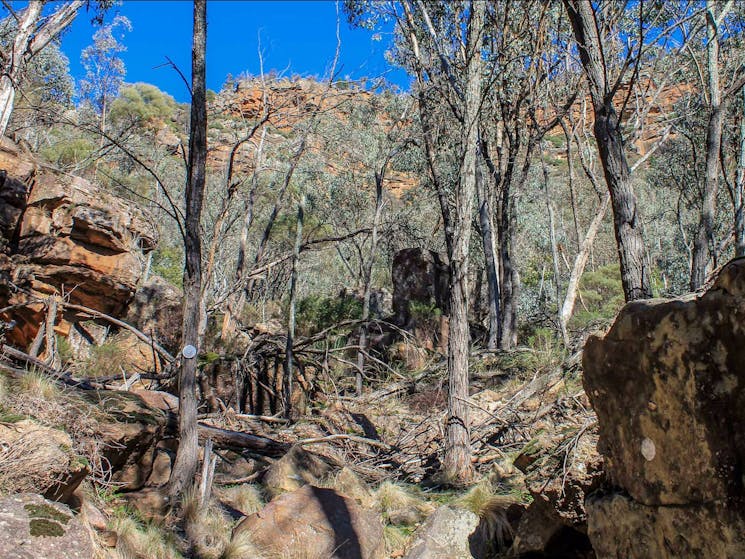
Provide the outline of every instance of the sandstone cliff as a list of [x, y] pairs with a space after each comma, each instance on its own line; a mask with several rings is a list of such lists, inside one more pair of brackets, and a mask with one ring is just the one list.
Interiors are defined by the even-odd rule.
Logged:
[[[25, 347], [33, 338], [43, 317], [43, 304], [35, 301], [53, 294], [64, 295], [71, 303], [86, 306], [114, 316], [122, 316], [144, 272], [145, 254], [153, 249], [157, 241], [157, 230], [151, 218], [136, 205], [81, 178], [64, 173], [41, 163], [5, 139], [0, 145], [0, 304], [0, 308], [11, 305], [31, 304], [14, 310], [13, 317], [18, 324], [9, 334], [11, 341]], [[71, 324], [79, 319], [73, 314], [67, 312], [56, 328], [65, 335]]]

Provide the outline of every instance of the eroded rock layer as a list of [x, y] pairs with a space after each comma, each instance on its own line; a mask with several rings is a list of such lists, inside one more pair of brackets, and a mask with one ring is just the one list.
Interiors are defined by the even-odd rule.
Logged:
[[[131, 298], [144, 270], [144, 255], [155, 247], [157, 236], [155, 225], [145, 212], [130, 202], [79, 177], [69, 175], [40, 163], [7, 140], [0, 142], [0, 253], [0, 275], [4, 280], [4, 288], [0, 289], [0, 306], [22, 303], [23, 293], [9, 286], [16, 286], [40, 298], [53, 294], [64, 294], [71, 303], [93, 308], [108, 314], [120, 316]], [[35, 305], [14, 313], [13, 318], [19, 323], [9, 337], [20, 345], [26, 345], [38, 329], [42, 314], [42, 305]], [[65, 334], [74, 317], [66, 316], [66, 321], [57, 326]]]

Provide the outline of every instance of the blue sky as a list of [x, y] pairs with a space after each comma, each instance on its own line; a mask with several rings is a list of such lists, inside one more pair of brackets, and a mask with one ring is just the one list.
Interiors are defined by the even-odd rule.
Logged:
[[[297, 74], [323, 76], [333, 58], [336, 46], [336, 3], [330, 0], [266, 1], [215, 0], [208, 3], [208, 88], [218, 91], [229, 74], [236, 75], [246, 71], [252, 74], [259, 73], [258, 47], [260, 39], [265, 71], [275, 69], [287, 75]], [[190, 69], [192, 3], [187, 1], [126, 0], [108, 15], [107, 21], [117, 12], [129, 18], [133, 28], [123, 41], [128, 50], [122, 56], [127, 68], [126, 82], [150, 82], [183, 102], [188, 101], [188, 94], [184, 84], [174, 70], [161, 66], [169, 56], [188, 77]], [[350, 28], [342, 11], [341, 16], [341, 40], [340, 77], [358, 78], [364, 76], [376, 77], [385, 74], [390, 82], [407, 89], [409, 80], [404, 72], [390, 67], [385, 60], [384, 53], [391, 41], [390, 28], [378, 34], [379, 41], [370, 30]], [[82, 11], [62, 38], [62, 49], [70, 60], [71, 72], [77, 80], [85, 73], [80, 64], [80, 51], [92, 42], [93, 28], [90, 15]]]

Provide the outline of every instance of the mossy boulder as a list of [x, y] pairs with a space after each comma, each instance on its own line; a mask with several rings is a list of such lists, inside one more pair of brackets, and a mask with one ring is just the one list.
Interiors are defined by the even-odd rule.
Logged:
[[21, 493], [0, 499], [0, 554], [3, 559], [88, 559], [95, 556], [92, 540], [88, 531], [80, 520], [68, 507], [56, 502], [49, 501], [37, 494]]

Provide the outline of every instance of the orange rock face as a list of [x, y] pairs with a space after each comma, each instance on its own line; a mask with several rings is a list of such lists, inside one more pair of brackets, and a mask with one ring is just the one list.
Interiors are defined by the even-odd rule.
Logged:
[[[21, 303], [28, 298], [42, 298], [53, 294], [64, 295], [71, 303], [85, 306], [119, 317], [132, 296], [144, 269], [144, 255], [155, 247], [157, 239], [155, 224], [143, 211], [128, 201], [101, 189], [88, 181], [45, 166], [6, 140], [0, 146], [0, 232], [0, 249], [5, 253], [0, 262], [0, 280], [6, 284], [0, 287], [0, 307]], [[24, 347], [37, 332], [44, 305], [37, 305], [14, 310], [12, 318], [19, 324], [8, 337]], [[57, 327], [61, 331], [67, 330], [76, 317], [67, 313]]]

